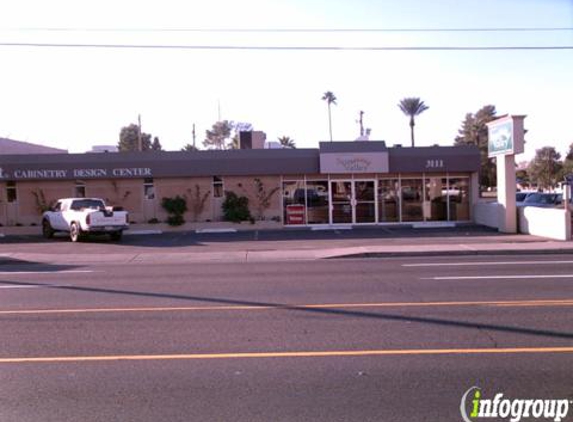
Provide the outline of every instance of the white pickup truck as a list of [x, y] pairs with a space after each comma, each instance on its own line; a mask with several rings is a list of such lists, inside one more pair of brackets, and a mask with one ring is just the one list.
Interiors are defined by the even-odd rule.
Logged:
[[105, 203], [102, 199], [94, 198], [67, 198], [58, 200], [54, 206], [43, 214], [42, 223], [42, 232], [45, 238], [52, 238], [55, 232], [68, 232], [72, 241], [76, 242], [80, 240], [88, 234], [109, 234], [112, 240], [120, 240], [124, 230], [128, 229], [128, 213], [125, 211], [115, 211], [110, 207], [106, 207]]

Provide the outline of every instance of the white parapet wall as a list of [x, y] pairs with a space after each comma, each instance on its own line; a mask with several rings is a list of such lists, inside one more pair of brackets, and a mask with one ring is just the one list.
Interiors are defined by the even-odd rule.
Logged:
[[501, 221], [503, 209], [503, 207], [500, 203], [494, 202], [477, 202], [474, 206], [474, 221], [475, 223], [498, 229], [500, 228]]
[[528, 207], [518, 207], [518, 221], [520, 233], [524, 233], [560, 240], [571, 240], [571, 211], [561, 208], [541, 208], [528, 206]]

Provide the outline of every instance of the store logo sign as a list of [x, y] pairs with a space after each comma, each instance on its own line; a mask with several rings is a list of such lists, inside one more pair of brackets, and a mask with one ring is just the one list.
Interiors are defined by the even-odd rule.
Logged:
[[374, 152], [370, 153], [320, 153], [320, 171], [324, 174], [328, 173], [333, 174], [372, 173], [387, 173], [389, 168], [388, 152]]
[[343, 167], [346, 171], [351, 172], [363, 172], [368, 171], [372, 164], [370, 160], [363, 158], [352, 158], [350, 159], [337, 159], [338, 164]]

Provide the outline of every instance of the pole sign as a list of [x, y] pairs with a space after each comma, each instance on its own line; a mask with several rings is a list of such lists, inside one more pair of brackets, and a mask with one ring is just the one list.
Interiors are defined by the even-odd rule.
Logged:
[[523, 121], [526, 116], [513, 116], [509, 115], [495, 120], [487, 124], [488, 130], [488, 157], [492, 157], [504, 155], [512, 155], [524, 152], [524, 126]]

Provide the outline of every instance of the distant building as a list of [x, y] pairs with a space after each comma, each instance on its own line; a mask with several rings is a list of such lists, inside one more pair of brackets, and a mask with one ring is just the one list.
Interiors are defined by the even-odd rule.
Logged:
[[264, 145], [265, 149], [281, 149], [284, 147], [279, 143], [281, 142], [271, 141], [266, 141]]
[[69, 152], [67, 150], [50, 147], [21, 141], [18, 141], [6, 138], [0, 138], [0, 155], [9, 155], [32, 154], [66, 154]]
[[92, 150], [88, 152], [97, 153], [101, 153], [118, 152], [119, 150], [117, 146], [115, 145], [94, 145], [96, 146], [92, 146]]

